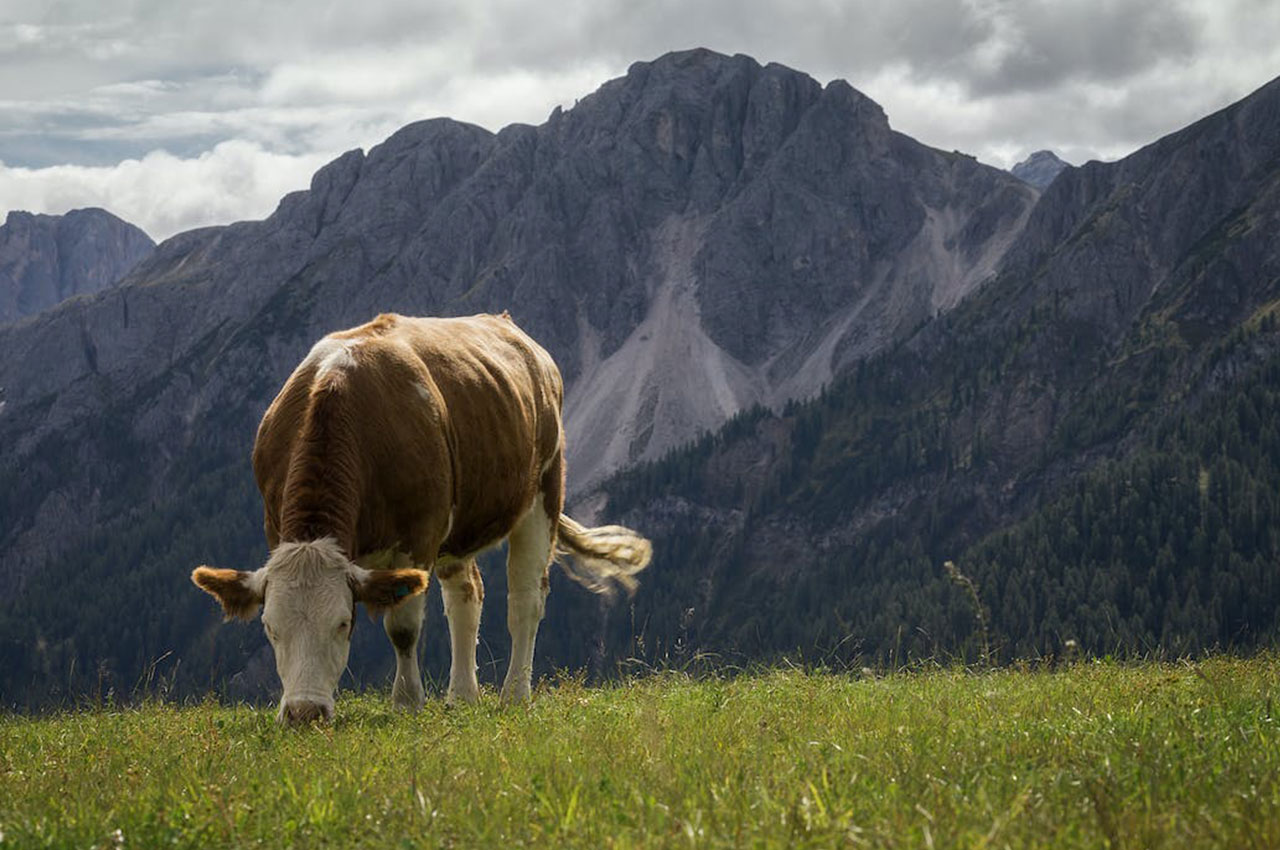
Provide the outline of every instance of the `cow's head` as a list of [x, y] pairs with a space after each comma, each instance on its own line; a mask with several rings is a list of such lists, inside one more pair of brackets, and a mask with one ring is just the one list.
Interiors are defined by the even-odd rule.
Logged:
[[390, 608], [427, 589], [428, 573], [414, 569], [368, 571], [350, 562], [332, 537], [317, 541], [279, 544], [264, 567], [252, 572], [198, 566], [192, 573], [193, 583], [219, 599], [227, 618], [252, 619], [261, 605], [263, 626], [272, 647], [284, 691], [277, 719], [290, 724], [333, 718], [335, 690], [348, 658], [356, 601], [363, 602], [372, 614]]

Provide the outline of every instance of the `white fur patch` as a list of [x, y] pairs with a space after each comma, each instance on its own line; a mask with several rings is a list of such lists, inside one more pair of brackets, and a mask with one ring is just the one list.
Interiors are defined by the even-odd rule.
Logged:
[[416, 381], [414, 386], [420, 396], [426, 401], [430, 403], [434, 401], [434, 398], [429, 388], [425, 385]]
[[322, 377], [331, 371], [353, 368], [356, 364], [353, 354], [358, 345], [358, 341], [337, 339], [330, 337], [325, 337], [318, 341], [313, 347], [305, 359], [302, 365], [317, 364], [316, 377]]

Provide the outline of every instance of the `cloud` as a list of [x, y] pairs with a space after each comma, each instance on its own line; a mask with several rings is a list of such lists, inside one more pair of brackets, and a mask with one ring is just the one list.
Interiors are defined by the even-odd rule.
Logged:
[[1113, 0], [1075, 0], [1070, 3], [1037, 0], [1015, 4], [1000, 2], [972, 3], [971, 10], [986, 26], [982, 41], [968, 47], [961, 59], [961, 77], [972, 96], [1046, 90], [1065, 83], [1083, 83], [1121, 80], [1161, 64], [1192, 56], [1199, 43], [1199, 24], [1187, 3], [1175, 1], [1118, 3]]
[[1280, 71], [1280, 42], [1258, 36], [1257, 32], [1280, 32], [1280, 4], [1246, 0], [1226, 0], [1213, 4], [1082, 3], [1066, 4], [1019, 4], [1012, 22], [996, 25], [990, 40], [1001, 47], [988, 67], [954, 75], [923, 72], [920, 64], [898, 63], [883, 68], [861, 87], [884, 105], [894, 127], [932, 145], [967, 151], [990, 163], [1006, 168], [1038, 148], [1052, 148], [1071, 162], [1119, 158], [1249, 94]]
[[283, 194], [309, 186], [311, 175], [330, 158], [322, 154], [286, 155], [271, 152], [254, 143], [229, 140], [194, 158], [180, 158], [158, 151], [105, 168], [67, 165], [34, 169], [9, 167], [0, 162], [0, 194], [8, 208], [56, 214], [87, 206], [100, 206], [139, 226], [158, 242], [185, 229], [249, 218], [263, 218], [272, 212]]
[[[1051, 147], [1071, 161], [1120, 156], [1247, 94], [1280, 70], [1280, 3], [1269, 0], [826, 0], [799, 6], [779, 0], [548, 0], [534, 5], [522, 0], [367, 0], [318, 4], [308, 0], [197, 0], [161, 4], [139, 0], [60, 0], [52, 5], [0, 0], [0, 161], [0, 206], [105, 204], [163, 234], [179, 226], [263, 215], [283, 190], [306, 185], [304, 170], [354, 146], [368, 148], [410, 121], [445, 115], [495, 130], [511, 122], [540, 123], [557, 104], [568, 106], [635, 62], [697, 45], [808, 71], [821, 82], [842, 77], [883, 105], [894, 127], [938, 148], [963, 150], [1004, 168], [1038, 148]], [[204, 182], [164, 184], [199, 174]]]

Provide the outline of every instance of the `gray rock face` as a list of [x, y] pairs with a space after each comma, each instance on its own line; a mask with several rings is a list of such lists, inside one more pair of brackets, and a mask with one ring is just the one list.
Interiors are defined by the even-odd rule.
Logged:
[[17, 211], [11, 212], [0, 230], [0, 323], [10, 322], [42, 311], [74, 295], [96, 292], [112, 284], [154, 249], [155, 243], [140, 229], [103, 210], [90, 208], [72, 211], [62, 216], [40, 215]]
[[[1244, 385], [1269, 395], [1276, 385], [1259, 366], [1280, 354], [1274, 311], [1280, 296], [1280, 91], [1279, 78], [1244, 100], [1119, 160], [1067, 169], [1046, 189], [991, 283], [810, 408], [724, 430], [700, 452], [621, 476], [603, 487], [607, 513], [650, 533], [664, 563], [631, 603], [634, 621], [667, 624], [646, 633], [650, 646], [672, 646], [678, 637], [691, 654], [743, 648], [779, 653], [824, 643], [810, 616], [842, 610], [839, 637], [857, 639], [877, 627], [876, 589], [902, 581], [878, 603], [897, 607], [920, 586], [939, 581], [942, 556], [973, 565], [985, 542], [1037, 522], [1035, 511], [1072, 492], [1080, 482], [1132, 459], [1161, 457], [1163, 434], [1221, 401], [1220, 392]], [[1102, 542], [1081, 546], [1077, 564], [1092, 581], [1109, 558], [1135, 589], [1153, 581], [1152, 559], [1119, 560], [1124, 546]], [[1048, 579], [1032, 547], [987, 572], [986, 581], [1038, 583]], [[1248, 437], [1222, 436], [1223, 454], [1267, 446], [1257, 419], [1238, 426]], [[917, 623], [932, 642], [941, 622], [897, 611], [886, 618], [891, 626]], [[1142, 536], [1151, 502], [1138, 496], [1123, 533]], [[677, 628], [681, 611], [696, 607], [702, 632], [687, 639]], [[801, 600], [791, 615], [763, 609], [758, 600]], [[907, 579], [893, 575], [912, 561], [912, 550], [931, 553]], [[610, 659], [628, 651], [630, 632], [616, 629]], [[1058, 583], [1048, 594], [1063, 611], [1072, 591]], [[1263, 598], [1274, 612], [1274, 589], [1245, 583]], [[888, 546], [896, 555], [867, 567], [875, 550]], [[895, 456], [901, 445], [935, 447]], [[1114, 487], [1131, 486], [1117, 473]]]
[[1065, 171], [1045, 190], [1026, 227], [1006, 257], [1003, 270], [1036, 281], [1021, 294], [1020, 302], [1055, 299], [1058, 308], [1105, 342], [1115, 341], [1157, 300], [1175, 304], [1180, 293], [1203, 278], [1208, 260], [1221, 261], [1218, 251], [1224, 244], [1250, 245], [1251, 257], [1231, 261], [1239, 267], [1223, 277], [1237, 280], [1238, 294], [1212, 299], [1225, 323], [1240, 319], [1231, 312], [1249, 300], [1241, 295], [1275, 285], [1269, 270], [1277, 257], [1276, 247], [1262, 223], [1273, 220], [1277, 210], [1275, 162], [1280, 150], [1280, 80], [1276, 80], [1239, 102], [1163, 138], [1114, 163], [1091, 162]]
[[1032, 153], [1028, 158], [1016, 164], [1010, 169], [1010, 173], [1027, 183], [1041, 190], [1045, 189], [1069, 164], [1057, 157], [1051, 150], [1041, 150]]
[[[990, 275], [1035, 200], [1032, 190], [969, 158], [937, 152], [891, 131], [880, 107], [839, 80], [826, 86], [780, 66], [695, 51], [636, 66], [561, 118], [572, 161], [595, 160], [623, 180], [626, 218], [610, 229], [623, 251], [600, 269], [628, 271], [616, 284], [628, 303], [642, 305], [627, 323], [602, 328], [588, 312], [578, 346], [581, 368], [570, 388], [567, 404], [571, 469], [580, 469], [579, 488], [633, 462], [651, 460], [750, 406], [812, 395], [845, 364], [880, 347], [957, 300]], [[611, 136], [589, 128], [612, 123], [619, 129]]]
[[248, 458], [258, 418], [289, 372], [320, 335], [390, 311], [429, 316], [506, 310], [555, 356], [566, 378], [570, 488], [580, 492], [615, 469], [654, 458], [750, 406], [812, 395], [844, 365], [889, 343], [956, 302], [991, 275], [1028, 218], [1037, 193], [1005, 172], [926, 147], [891, 130], [880, 107], [839, 80], [825, 87], [793, 70], [697, 49], [640, 64], [538, 127], [514, 125], [496, 133], [445, 119], [411, 124], [365, 154], [354, 150], [318, 171], [309, 190], [288, 195], [269, 219], [178, 234], [130, 272], [120, 285], [0, 331], [0, 443], [11, 448], [0, 461], [2, 573], [25, 582], [36, 572], [72, 569], [62, 559], [93, 535], [126, 539], [139, 523], [186, 530], [171, 541], [142, 549], [130, 569], [153, 572], [198, 558], [233, 564], [256, 558], [262, 545]]

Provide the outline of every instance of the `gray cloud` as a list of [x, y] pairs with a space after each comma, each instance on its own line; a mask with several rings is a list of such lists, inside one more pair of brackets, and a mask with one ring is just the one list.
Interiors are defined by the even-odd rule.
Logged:
[[1197, 20], [1185, 3], [1173, 2], [1121, 4], [1099, 0], [1058, 3], [1041, 1], [1032, 3], [996, 4], [982, 13], [991, 26], [987, 37], [966, 54], [977, 59], [966, 62], [970, 91], [976, 96], [1043, 90], [1065, 83], [1120, 81], [1156, 64], [1190, 57], [1198, 45]]
[[[937, 147], [962, 149], [1003, 167], [1041, 146], [1053, 148], [1070, 160], [1117, 157], [1236, 99], [1280, 72], [1280, 4], [1267, 0], [828, 0], [803, 6], [774, 0], [549, 0], [538, 5], [521, 0], [363, 0], [359, 3], [239, 0], [60, 0], [47, 4], [0, 0], [0, 214], [22, 202], [54, 213], [56, 204], [75, 204], [73, 187], [97, 186], [93, 202], [113, 206], [113, 195], [148, 170], [172, 176], [197, 168], [210, 187], [254, 198], [237, 208], [235, 196], [178, 203], [163, 215], [136, 192], [120, 198], [156, 220], [139, 220], [155, 234], [262, 211], [264, 193], [279, 188], [274, 174], [291, 174], [305, 186], [304, 165], [374, 144], [408, 121], [443, 114], [495, 128], [514, 121], [538, 123], [558, 104], [569, 105], [636, 61], [699, 45], [804, 69], [821, 81], [843, 77], [885, 106], [894, 127]], [[238, 168], [264, 184], [251, 190], [219, 167]]]

